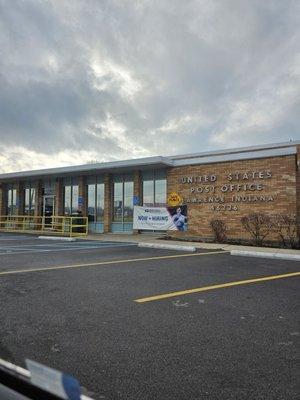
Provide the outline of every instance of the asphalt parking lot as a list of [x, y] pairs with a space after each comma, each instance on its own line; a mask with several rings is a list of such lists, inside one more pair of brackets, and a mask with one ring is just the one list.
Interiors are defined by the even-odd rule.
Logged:
[[281, 399], [299, 399], [299, 345], [300, 331], [299, 320], [300, 262], [229, 256], [227, 252], [205, 250], [190, 254], [172, 251], [140, 248], [134, 244], [80, 240], [73, 242], [64, 242], [41, 240], [34, 236], [6, 234], [0, 233], [0, 357], [24, 367], [24, 358], [30, 358], [74, 375], [95, 399]]

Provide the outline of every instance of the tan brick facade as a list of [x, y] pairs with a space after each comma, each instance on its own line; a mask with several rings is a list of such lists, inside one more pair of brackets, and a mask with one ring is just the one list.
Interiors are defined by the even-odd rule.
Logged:
[[[298, 146], [297, 149], [297, 156], [295, 168], [296, 168], [296, 189], [297, 207], [297, 211], [298, 221], [300, 221], [300, 146]], [[298, 225], [298, 236], [300, 239], [300, 222]]]
[[[180, 167], [169, 169], [167, 181], [168, 193], [175, 192], [183, 197], [184, 203], [188, 204], [188, 231], [184, 234], [208, 238], [212, 237], [213, 233], [210, 227], [210, 220], [219, 219], [225, 222], [228, 228], [228, 238], [249, 238], [241, 224], [241, 217], [252, 212], [263, 212], [268, 214], [285, 213], [297, 213], [296, 188], [296, 175], [297, 173], [298, 197], [298, 213], [299, 211], [299, 174], [296, 170], [296, 156], [291, 156], [278, 157], [243, 161], [239, 161]], [[191, 178], [200, 182], [190, 182]]]

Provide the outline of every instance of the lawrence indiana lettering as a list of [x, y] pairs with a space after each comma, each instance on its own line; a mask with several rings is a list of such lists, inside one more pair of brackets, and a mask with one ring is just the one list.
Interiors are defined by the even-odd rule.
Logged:
[[210, 204], [213, 211], [238, 211], [240, 203], [265, 203], [274, 201], [274, 197], [270, 195], [266, 195], [264, 192], [267, 186], [268, 182], [272, 177], [272, 172], [269, 170], [262, 171], [257, 171], [237, 172], [229, 173], [222, 177], [222, 183], [219, 184], [220, 176], [215, 174], [207, 175], [202, 175], [184, 176], [179, 179], [179, 183], [187, 186], [188, 191], [188, 195], [184, 197], [184, 203]]

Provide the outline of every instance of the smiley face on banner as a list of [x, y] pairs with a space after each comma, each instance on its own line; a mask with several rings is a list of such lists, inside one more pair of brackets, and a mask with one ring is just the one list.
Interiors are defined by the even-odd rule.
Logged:
[[182, 197], [177, 193], [176, 192], [172, 192], [168, 197], [168, 203], [170, 206], [174, 206], [181, 205], [183, 201]]

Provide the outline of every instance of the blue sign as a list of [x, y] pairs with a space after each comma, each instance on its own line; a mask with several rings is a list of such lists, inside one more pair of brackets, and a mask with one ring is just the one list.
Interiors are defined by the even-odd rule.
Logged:
[[139, 196], [133, 196], [133, 205], [139, 205]]
[[78, 206], [83, 206], [83, 198], [84, 197], [80, 196], [78, 198]]

